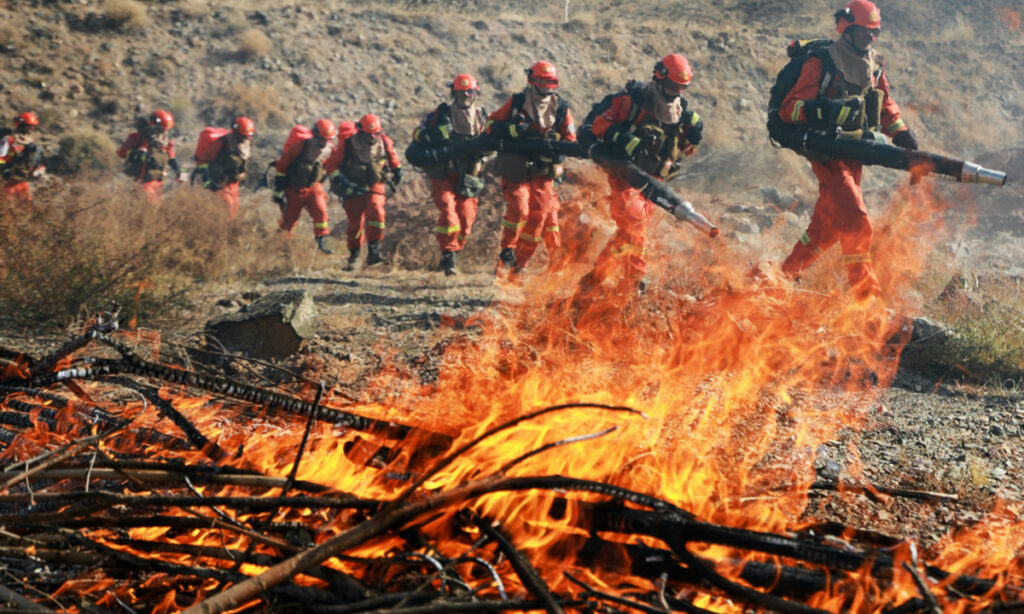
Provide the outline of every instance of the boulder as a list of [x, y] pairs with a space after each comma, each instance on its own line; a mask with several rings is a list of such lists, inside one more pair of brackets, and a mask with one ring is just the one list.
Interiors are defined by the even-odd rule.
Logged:
[[311, 294], [304, 290], [286, 290], [271, 293], [243, 307], [237, 312], [215, 317], [206, 323], [205, 331], [208, 344], [227, 351], [265, 360], [282, 359], [297, 352], [302, 341], [314, 337], [316, 326], [316, 308]]

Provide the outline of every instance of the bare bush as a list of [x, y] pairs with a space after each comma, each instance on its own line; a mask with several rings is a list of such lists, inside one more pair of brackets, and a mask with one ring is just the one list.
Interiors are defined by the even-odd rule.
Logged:
[[271, 40], [263, 31], [254, 28], [245, 31], [238, 37], [239, 53], [245, 58], [250, 60], [268, 56], [273, 51], [273, 45]]
[[59, 142], [60, 170], [70, 172], [79, 172], [87, 170], [108, 170], [114, 168], [116, 164], [116, 146], [107, 133], [90, 128], [83, 127], [72, 131], [63, 136]]
[[118, 25], [120, 30], [132, 32], [144, 29], [150, 25], [150, 20], [145, 5], [135, 0], [106, 0], [104, 7], [104, 13], [106, 17]]
[[69, 325], [82, 313], [91, 313], [115, 301], [130, 307], [135, 315], [167, 315], [197, 281], [212, 280], [229, 275], [241, 277], [267, 270], [272, 260], [255, 246], [266, 246], [273, 235], [258, 223], [236, 223], [229, 219], [226, 205], [211, 192], [180, 187], [164, 195], [163, 203], [153, 204], [136, 197], [127, 181], [82, 177], [38, 193], [33, 202], [25, 206], [8, 199], [0, 202], [0, 263], [0, 309], [13, 323]]
[[264, 124], [270, 127], [283, 127], [286, 123], [287, 114], [281, 103], [280, 96], [277, 90], [260, 86], [252, 86], [236, 83], [230, 86], [227, 92], [215, 98], [212, 102], [211, 119], [232, 117], [238, 115], [245, 115], [253, 119], [259, 126]]

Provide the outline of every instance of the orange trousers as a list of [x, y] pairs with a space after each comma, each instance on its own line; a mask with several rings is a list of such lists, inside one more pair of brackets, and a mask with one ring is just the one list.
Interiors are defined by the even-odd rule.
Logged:
[[239, 183], [237, 182], [227, 184], [216, 191], [217, 195], [228, 205], [228, 210], [230, 218], [234, 219], [238, 217], [240, 202]]
[[346, 233], [348, 249], [352, 250], [359, 249], [364, 242], [381, 241], [386, 223], [385, 207], [386, 203], [385, 188], [385, 183], [373, 184], [368, 193], [357, 196], [343, 198], [343, 206], [348, 222]]
[[598, 256], [595, 266], [593, 276], [599, 282], [610, 276], [616, 267], [621, 267], [625, 280], [640, 280], [646, 273], [645, 249], [647, 238], [648, 226], [656, 206], [643, 196], [639, 190], [613, 175], [609, 175], [609, 184], [611, 189], [610, 204], [610, 214], [617, 227], [615, 233]]
[[855, 296], [862, 298], [880, 295], [880, 285], [872, 269], [870, 252], [872, 237], [872, 229], [860, 187], [862, 164], [850, 160], [838, 159], [825, 162], [812, 162], [812, 169], [819, 182], [819, 195], [808, 227], [782, 265], [783, 272], [794, 277], [812, 264], [836, 242], [840, 243], [850, 285]]
[[502, 221], [503, 231], [501, 241], [501, 248], [515, 248], [516, 267], [525, 267], [540, 243], [544, 242], [548, 250], [549, 256], [553, 256], [561, 245], [559, 218], [560, 202], [554, 188], [554, 180], [546, 177], [538, 177], [522, 182], [513, 182], [503, 178], [501, 182], [502, 190], [508, 205]]
[[8, 199], [17, 200], [24, 202], [31, 202], [32, 198], [29, 183], [26, 181], [9, 181], [4, 185], [3, 192], [4, 196]]
[[478, 207], [478, 199], [474, 197], [465, 197], [456, 192], [457, 176], [456, 178], [430, 179], [432, 200], [439, 212], [438, 222], [435, 231], [440, 247], [444, 251], [458, 252], [463, 249], [470, 234], [477, 215]]
[[303, 209], [308, 211], [314, 223], [314, 237], [329, 235], [327, 204], [327, 196], [321, 183], [316, 183], [307, 188], [291, 187], [286, 187], [284, 191], [286, 204], [280, 224], [281, 229], [291, 232], [296, 225]]

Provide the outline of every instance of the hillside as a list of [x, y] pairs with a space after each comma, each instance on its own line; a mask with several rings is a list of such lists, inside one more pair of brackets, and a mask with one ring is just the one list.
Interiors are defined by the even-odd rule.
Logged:
[[[446, 97], [445, 84], [455, 72], [468, 71], [480, 76], [486, 108], [493, 108], [523, 86], [523, 70], [539, 57], [553, 60], [561, 72], [562, 91], [580, 118], [594, 101], [631, 78], [647, 78], [654, 61], [666, 52], [684, 52], [697, 70], [686, 98], [706, 121], [706, 141], [687, 174], [674, 185], [693, 201], [719, 214], [728, 206], [765, 225], [780, 201], [812, 205], [816, 188], [804, 161], [788, 152], [772, 150], [765, 137], [763, 110], [773, 75], [784, 62], [784, 48], [790, 39], [832, 35], [830, 2], [672, 2], [628, 7], [618, 2], [564, 2], [532, 10], [498, 2], [331, 2], [291, 3], [89, 1], [53, 3], [4, 1], [0, 65], [8, 79], [0, 85], [5, 115], [26, 107], [38, 110], [46, 152], [65, 153], [77, 169], [87, 148], [86, 167], [116, 167], [110, 151], [130, 129], [133, 118], [154, 108], [169, 108], [177, 118], [176, 136], [182, 160], [188, 161], [200, 127], [244, 113], [258, 121], [256, 166], [274, 159], [291, 125], [324, 116], [339, 120], [376, 112], [402, 148], [421, 114]], [[884, 5], [884, 33], [877, 46], [884, 53], [895, 95], [923, 147], [969, 159], [1019, 147], [1022, 141], [1020, 72], [1024, 69], [1019, 13], [995, 1], [947, 2]], [[886, 192], [903, 179], [902, 174], [874, 168], [866, 177], [866, 187]], [[393, 209], [415, 195], [402, 193]], [[992, 189], [970, 192], [988, 198]]]

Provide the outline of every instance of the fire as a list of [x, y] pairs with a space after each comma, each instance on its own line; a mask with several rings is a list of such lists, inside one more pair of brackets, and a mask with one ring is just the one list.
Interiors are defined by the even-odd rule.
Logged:
[[[945, 204], [921, 185], [898, 192], [877, 227], [873, 257], [886, 299], [851, 303], [838, 257], [829, 254], [806, 281], [757, 283], [745, 276], [752, 255], [663, 223], [654, 230], [655, 288], [639, 301], [608, 285], [598, 297], [575, 291], [594, 249], [570, 246], [578, 261], [551, 275], [530, 277], [525, 287], [508, 287], [502, 304], [474, 321], [480, 332], [470, 342], [449, 344], [435, 384], [409, 384], [398, 371], [385, 371], [369, 388], [377, 402], [354, 405], [327, 389], [320, 403], [326, 408], [403, 426], [406, 430], [355, 430], [315, 420], [306, 435], [306, 418], [167, 384], [153, 395], [111, 396], [103, 381], [79, 383], [83, 396], [130, 432], [103, 439], [97, 453], [113, 460], [127, 454], [237, 470], [246, 476], [287, 477], [326, 488], [325, 496], [355, 495], [363, 501], [339, 508], [218, 508], [218, 504], [162, 507], [182, 525], [87, 529], [87, 538], [123, 555], [250, 576], [272, 570], [278, 558], [296, 554], [287, 542], [238, 528], [290, 524], [308, 531], [309, 546], [341, 538], [403, 493], [412, 504], [488, 477], [564, 476], [607, 486], [609, 492], [537, 487], [490, 492], [416, 518], [416, 530], [440, 556], [458, 560], [465, 577], [480, 577], [483, 596], [498, 590], [477, 560], [498, 559], [494, 541], [475, 546], [491, 520], [534, 563], [547, 587], [568, 595], [579, 591], [578, 582], [611, 594], [658, 590], [654, 580], [631, 572], [635, 551], [707, 561], [726, 583], [751, 583], [750, 574], [761, 573], [772, 585], [791, 569], [817, 570], [785, 536], [774, 541], [779, 551], [740, 544], [740, 537], [761, 534], [787, 536], [804, 529], [816, 448], [846, 430], [859, 431], [892, 377], [907, 330], [905, 316], [921, 307], [912, 285], [925, 268], [930, 246], [947, 232], [937, 220]], [[845, 571], [822, 577], [823, 587], [807, 604], [829, 611], [878, 612], [921, 595], [914, 570], [926, 569], [911, 541], [867, 557], [851, 551]], [[978, 525], [952, 534], [927, 564], [955, 573], [996, 579], [987, 600], [1024, 578], [1022, 511], [1003, 504]], [[223, 588], [218, 581], [186, 582], [170, 570], [129, 589], [90, 574], [67, 581], [55, 594], [91, 595], [109, 607], [116, 598], [137, 599], [146, 592], [155, 612], [177, 611]], [[327, 561], [328, 569], [400, 584], [401, 568], [376, 568], [372, 561], [405, 557], [429, 562], [428, 552], [408, 552], [409, 540], [396, 532], [384, 532]], [[39, 418], [6, 449], [5, 460], [22, 460], [82, 437], [80, 406], [56, 407], [55, 428]], [[229, 472], [192, 485], [187, 493], [196, 498], [284, 497], [292, 482], [245, 483]], [[713, 612], [741, 612], [748, 608], [720, 591], [700, 593], [677, 588], [674, 595]], [[125, 497], [163, 496], [169, 488], [140, 468], [128, 470]], [[612, 498], [638, 493], [615, 508], [647, 528], [627, 531], [600, 524]], [[931, 588], [948, 611], [974, 611], [989, 602], [955, 600], [951, 576]], [[717, 541], [698, 534], [680, 542], [658, 531], [659, 521], [675, 530], [687, 526], [728, 527]], [[177, 412], [209, 442], [205, 448], [169, 447], [165, 436], [184, 438]], [[509, 593], [526, 594], [507, 557], [493, 567]], [[312, 572], [294, 578], [298, 587], [325, 586], [324, 578]], [[568, 228], [566, 234], [596, 240], [599, 230]], [[160, 339], [133, 333], [133, 341], [158, 349]], [[675, 507], [655, 514], [644, 494]], [[882, 583], [876, 570], [881, 558], [892, 572]], [[585, 552], [600, 551], [594, 566], [581, 564]], [[256, 563], [233, 559], [245, 552], [263, 557]], [[443, 454], [466, 447], [441, 467]], [[536, 409], [566, 405], [526, 419]], [[163, 544], [167, 547], [147, 553], [145, 545]], [[312, 399], [315, 389], [295, 391]]]

